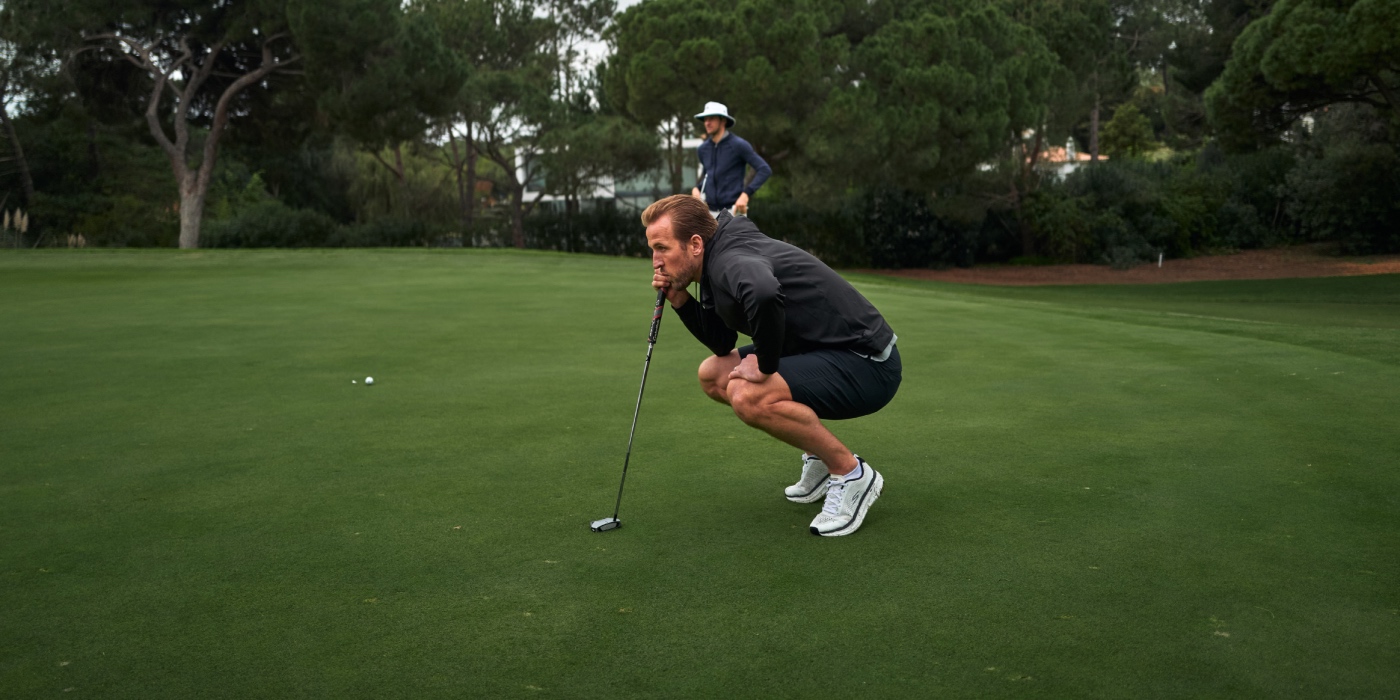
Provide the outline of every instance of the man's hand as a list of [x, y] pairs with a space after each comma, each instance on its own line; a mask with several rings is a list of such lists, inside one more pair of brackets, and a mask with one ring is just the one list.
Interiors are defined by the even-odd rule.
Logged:
[[667, 299], [673, 308], [678, 308], [684, 305], [692, 298], [687, 289], [683, 287], [679, 289], [672, 289], [669, 278], [654, 269], [654, 273], [652, 285], [654, 289], [660, 290], [665, 289]]
[[695, 198], [703, 201], [703, 196], [699, 188], [694, 188], [693, 186], [691, 195]]
[[742, 360], [731, 372], [729, 376], [730, 379], [742, 379], [754, 383], [762, 383], [768, 380], [772, 375], [764, 374], [759, 368], [756, 354], [751, 353]]
[[749, 195], [745, 192], [741, 192], [735, 203], [734, 208], [735, 213], [739, 215], [745, 215], [747, 212], [749, 199]]

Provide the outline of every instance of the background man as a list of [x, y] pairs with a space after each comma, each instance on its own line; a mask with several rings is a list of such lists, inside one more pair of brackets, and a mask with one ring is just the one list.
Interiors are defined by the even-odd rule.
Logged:
[[[692, 192], [693, 197], [705, 200], [712, 215], [717, 215], [719, 211], [732, 209], [737, 214], [746, 214], [750, 196], [757, 191], [771, 174], [771, 168], [754, 150], [747, 141], [729, 131], [736, 121], [728, 114], [726, 105], [710, 101], [696, 118], [703, 121], [706, 137], [697, 150], [702, 173]], [[745, 186], [745, 165], [755, 168], [753, 180]]]
[[[721, 212], [716, 220], [698, 199], [677, 194], [652, 204], [641, 215], [653, 256], [653, 288], [664, 289], [669, 302], [690, 331], [715, 354], [699, 365], [700, 388], [714, 400], [730, 405], [740, 420], [804, 451], [801, 479], [784, 491], [789, 501], [808, 503], [825, 498], [823, 509], [810, 524], [811, 533], [838, 537], [855, 531], [883, 489], [884, 477], [846, 447], [823, 424], [821, 419], [846, 419], [874, 413], [892, 400], [903, 375], [894, 332], [874, 306], [834, 271], [806, 251], [766, 236], [748, 219]], [[751, 337], [754, 344], [735, 349], [739, 332]], [[698, 282], [698, 301], [687, 289]]]

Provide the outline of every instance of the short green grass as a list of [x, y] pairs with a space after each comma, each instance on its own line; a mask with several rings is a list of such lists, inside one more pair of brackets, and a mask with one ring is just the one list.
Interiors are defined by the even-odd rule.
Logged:
[[382, 697], [688, 697], [1395, 698], [1400, 673], [1400, 276], [1122, 288], [990, 289], [854, 277], [899, 332], [906, 373], [900, 395], [881, 414], [836, 425], [836, 432], [887, 476], [886, 493], [855, 536], [822, 540], [805, 531], [818, 506], [788, 504], [779, 491], [798, 474], [797, 453], [746, 427], [698, 392], [693, 371], [706, 352], [668, 315], [653, 361], [618, 532], [591, 534], [586, 522], [611, 513], [641, 368], [652, 297], [645, 260], [482, 251], [116, 252], [0, 254], [0, 696], [129, 698]]

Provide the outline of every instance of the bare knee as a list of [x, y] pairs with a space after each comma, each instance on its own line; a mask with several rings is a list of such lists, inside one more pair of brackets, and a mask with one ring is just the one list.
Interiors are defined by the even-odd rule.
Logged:
[[735, 380], [729, 394], [729, 403], [740, 420], [753, 427], [758, 427], [770, 407], [765, 393], [756, 389], [753, 384], [742, 380]]
[[698, 377], [702, 390], [708, 396], [718, 402], [730, 404], [728, 393], [729, 375], [732, 370], [732, 363], [725, 361], [729, 358], [717, 356], [710, 356], [701, 363], [698, 372]]

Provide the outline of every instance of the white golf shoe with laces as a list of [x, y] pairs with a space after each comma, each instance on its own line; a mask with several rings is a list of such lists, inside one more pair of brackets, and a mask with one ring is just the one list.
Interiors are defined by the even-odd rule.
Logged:
[[785, 496], [790, 501], [798, 503], [810, 503], [819, 500], [827, 493], [829, 472], [828, 467], [818, 456], [804, 452], [802, 473], [798, 482], [784, 489]]
[[854, 472], [843, 477], [830, 476], [823, 509], [810, 524], [810, 532], [815, 535], [832, 537], [850, 534], [860, 527], [871, 505], [881, 495], [884, 481], [882, 476], [857, 455], [859, 477]]

